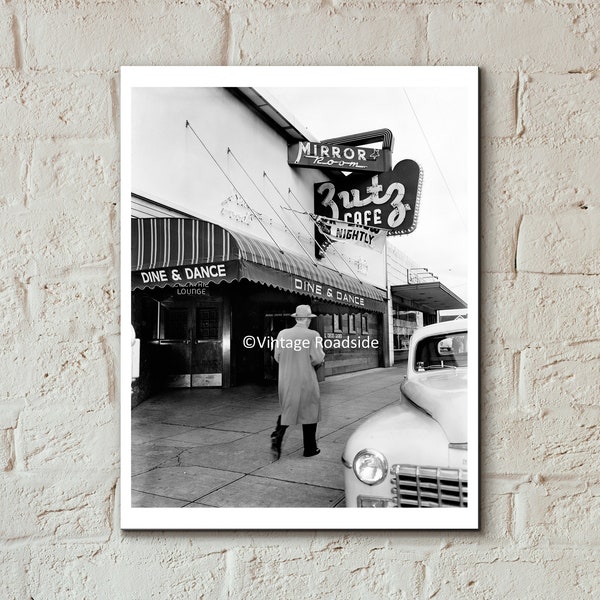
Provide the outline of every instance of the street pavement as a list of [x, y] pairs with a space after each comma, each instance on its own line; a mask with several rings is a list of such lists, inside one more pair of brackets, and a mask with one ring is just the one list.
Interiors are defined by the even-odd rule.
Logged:
[[320, 454], [311, 458], [302, 457], [302, 426], [288, 427], [279, 461], [272, 453], [270, 436], [279, 413], [276, 384], [243, 386], [226, 389], [210, 389], [204, 388], [167, 390], [132, 409], [132, 506], [140, 507], [344, 507], [342, 451], [349, 435], [372, 413], [398, 400], [399, 386], [407, 366], [404, 361], [395, 366], [330, 377], [321, 384], [322, 419], [317, 431]]

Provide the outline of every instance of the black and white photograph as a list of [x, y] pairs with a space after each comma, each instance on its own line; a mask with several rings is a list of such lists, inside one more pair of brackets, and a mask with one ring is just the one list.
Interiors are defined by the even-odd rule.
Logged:
[[475, 529], [479, 528], [478, 349], [478, 71], [476, 67], [121, 67], [121, 332], [121, 526], [125, 529]]

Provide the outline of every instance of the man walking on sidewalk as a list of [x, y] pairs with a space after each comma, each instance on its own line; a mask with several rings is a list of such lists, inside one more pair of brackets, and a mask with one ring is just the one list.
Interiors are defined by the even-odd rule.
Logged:
[[299, 305], [291, 316], [296, 318], [296, 326], [283, 330], [278, 334], [275, 346], [274, 357], [279, 364], [278, 392], [281, 412], [275, 431], [271, 434], [273, 451], [280, 457], [282, 441], [288, 426], [299, 424], [303, 426], [304, 457], [310, 457], [321, 453], [316, 444], [316, 431], [321, 412], [319, 387], [315, 369], [324, 362], [325, 355], [321, 338], [317, 332], [309, 329], [311, 318], [315, 317], [309, 305]]

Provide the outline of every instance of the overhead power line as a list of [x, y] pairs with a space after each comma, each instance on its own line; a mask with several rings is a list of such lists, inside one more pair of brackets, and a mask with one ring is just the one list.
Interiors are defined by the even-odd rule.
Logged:
[[406, 90], [403, 87], [403, 91], [414, 117], [419, 127], [433, 159], [435, 164], [447, 190], [451, 200], [456, 210], [460, 220], [466, 230], [467, 228], [464, 217], [461, 212], [454, 197], [442, 170], [427, 136], [410, 99]]
[[265, 224], [261, 220], [259, 215], [256, 213], [237, 188], [231, 179], [198, 135], [188, 120], [186, 120], [186, 128], [189, 128], [211, 158], [221, 172], [229, 182], [238, 195], [244, 202], [256, 220], [262, 227], [281, 253], [284, 253], [279, 245], [272, 236]]

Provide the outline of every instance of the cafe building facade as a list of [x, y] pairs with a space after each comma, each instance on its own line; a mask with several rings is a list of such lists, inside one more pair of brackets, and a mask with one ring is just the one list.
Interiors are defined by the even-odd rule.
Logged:
[[[330, 154], [324, 156], [318, 141], [266, 92], [248, 88], [142, 88], [133, 90], [131, 240], [132, 324], [140, 344], [140, 376], [134, 384], [134, 395], [140, 399], [163, 387], [228, 387], [277, 380], [277, 365], [273, 359], [273, 341], [280, 330], [295, 324], [291, 315], [298, 304], [310, 304], [316, 316], [311, 326], [322, 335], [327, 360], [318, 373], [321, 380], [331, 375], [391, 365], [393, 358], [389, 342], [388, 294], [385, 251], [357, 244], [357, 233], [346, 231], [338, 242], [324, 237], [314, 218], [317, 189], [324, 193], [345, 177], [339, 169], [306, 167], [292, 157], [319, 152], [321, 160], [341, 159], [343, 168], [351, 168], [359, 154], [357, 144], [370, 136], [328, 144]], [[358, 219], [380, 219], [381, 206], [370, 212], [362, 210]], [[385, 150], [385, 134], [376, 134]]]

